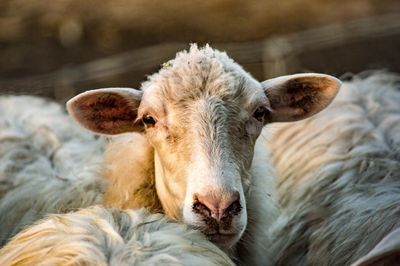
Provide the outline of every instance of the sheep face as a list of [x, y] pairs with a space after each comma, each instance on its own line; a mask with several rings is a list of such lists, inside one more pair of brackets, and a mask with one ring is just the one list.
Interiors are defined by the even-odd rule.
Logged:
[[155, 175], [157, 193], [166, 214], [199, 229], [222, 248], [229, 248], [238, 241], [246, 228], [247, 220], [246, 198], [251, 191], [251, 177], [249, 173], [252, 161], [255, 142], [265, 124], [278, 121], [295, 121], [309, 116], [326, 107], [335, 95], [340, 83], [330, 76], [315, 74], [307, 74], [282, 77], [261, 83], [254, 79], [225, 54], [207, 47], [199, 49], [194, 45], [189, 52], [182, 52], [142, 85], [142, 91], [118, 88], [89, 91], [77, 96], [68, 102], [67, 106], [71, 115], [85, 127], [98, 133], [115, 134], [134, 131], [146, 133], [149, 143], [154, 147]]
[[[182, 74], [175, 68], [162, 70], [145, 88], [142, 102], [139, 108], [138, 117], [143, 123], [149, 141], [155, 149], [156, 183], [158, 194], [165, 210], [168, 214], [200, 229], [217, 243], [231, 245], [236, 242], [244, 230], [247, 222], [245, 193], [251, 180], [248, 172], [252, 162], [254, 144], [267, 118], [267, 113], [270, 108], [268, 100], [259, 83], [243, 72], [241, 76], [236, 72], [224, 72], [222, 65], [215, 66], [203, 59], [201, 64], [209, 64], [207, 68], [218, 68], [207, 77], [208, 72], [198, 68], [191, 69], [192, 73], [183, 74], [186, 80], [178, 80]], [[164, 86], [172, 82], [174, 86]]]

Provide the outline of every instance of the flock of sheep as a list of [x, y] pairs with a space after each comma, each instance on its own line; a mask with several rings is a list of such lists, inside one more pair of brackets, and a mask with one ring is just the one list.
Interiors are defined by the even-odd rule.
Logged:
[[[45, 99], [27, 96], [0, 96], [0, 246], [0, 265], [351, 265], [356, 266], [379, 265], [394, 265], [400, 261], [400, 77], [385, 72], [358, 77], [343, 83], [331, 76], [311, 73], [285, 76], [260, 82], [253, 78], [224, 53], [207, 46], [200, 48], [193, 44], [190, 49], [180, 53], [144, 82], [139, 90], [127, 88], [111, 88], [86, 91], [67, 102], [68, 115], [63, 106]], [[82, 129], [77, 123], [96, 134]]]

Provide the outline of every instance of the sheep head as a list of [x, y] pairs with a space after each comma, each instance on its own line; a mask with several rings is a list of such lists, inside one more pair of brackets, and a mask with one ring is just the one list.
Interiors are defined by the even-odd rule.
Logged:
[[149, 77], [148, 81], [142, 84], [141, 90], [126, 88], [112, 88], [87, 91], [71, 99], [67, 104], [68, 111], [82, 126], [97, 133], [111, 135], [128, 132], [141, 132], [147, 136], [149, 143], [154, 147], [155, 179], [157, 192], [166, 214], [199, 229], [213, 241], [224, 248], [229, 248], [239, 240], [247, 225], [246, 197], [252, 180], [249, 172], [252, 162], [255, 142], [265, 124], [276, 122], [293, 121], [309, 117], [325, 108], [335, 96], [341, 83], [331, 76], [319, 74], [301, 74], [281, 77], [261, 82], [256, 80], [225, 54], [207, 46], [200, 49], [193, 45], [190, 50], [178, 53], [176, 58], [167, 63], [159, 72]]

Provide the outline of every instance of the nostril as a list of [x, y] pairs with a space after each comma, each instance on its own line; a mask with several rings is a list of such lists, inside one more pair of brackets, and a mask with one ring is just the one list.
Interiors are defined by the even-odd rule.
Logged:
[[242, 209], [239, 198], [233, 202], [224, 210], [223, 217], [227, 217], [231, 216], [238, 215]]
[[194, 212], [199, 214], [205, 217], [209, 217], [211, 216], [211, 212], [209, 208], [204, 204], [197, 200], [195, 200], [194, 205], [193, 203], [192, 209]]
[[201, 195], [195, 194], [193, 198], [194, 200], [192, 210], [196, 213], [201, 215], [206, 218], [212, 217], [219, 223], [223, 217], [232, 217], [239, 214], [242, 209], [240, 202], [240, 195], [237, 191], [229, 194], [227, 193], [222, 193], [216, 198], [215, 193], [207, 195]]

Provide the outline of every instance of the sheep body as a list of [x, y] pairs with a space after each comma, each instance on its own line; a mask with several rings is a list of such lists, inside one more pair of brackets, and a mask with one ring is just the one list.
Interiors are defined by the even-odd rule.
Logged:
[[160, 214], [149, 214], [144, 210], [129, 210], [121, 211], [96, 206], [72, 213], [59, 215], [53, 215], [40, 221], [18, 234], [4, 247], [0, 251], [0, 264], [5, 265], [123, 265], [233, 265], [232, 261], [212, 243], [207, 240], [200, 232], [189, 229], [186, 225], [174, 223]]
[[[29, 96], [1, 96], [0, 107], [2, 112], [0, 146], [2, 187], [1, 191], [0, 212], [4, 214], [0, 218], [1, 228], [0, 235], [3, 243], [19, 232], [0, 252], [0, 265], [27, 265], [40, 264], [63, 265], [189, 265], [233, 265], [229, 258], [197, 231], [189, 230], [187, 226], [174, 223], [161, 215], [149, 215], [143, 210], [134, 210], [120, 211], [96, 207], [73, 212], [81, 208], [101, 203], [108, 184], [104, 176], [104, 161], [102, 153], [105, 147], [104, 138], [98, 138], [76, 126], [60, 105], [45, 99]], [[128, 160], [146, 153], [145, 146], [140, 147], [140, 135], [136, 134], [135, 151]], [[41, 221], [36, 222], [48, 214], [71, 212], [65, 215], [54, 215]], [[20, 106], [28, 106], [29, 112]], [[129, 136], [120, 136], [119, 141]], [[132, 161], [140, 164], [137, 159]], [[154, 194], [149, 199], [154, 200]], [[114, 204], [123, 209], [125, 207]]]
[[[26, 162], [14, 164], [18, 168], [22, 165], [21, 177], [18, 169], [3, 179], [9, 184], [21, 179], [19, 185], [10, 185], [0, 204], [2, 243], [22, 228], [49, 213], [69, 212], [78, 208], [99, 204], [120, 209], [145, 207], [152, 213], [162, 212], [168, 217], [194, 226], [206, 234], [241, 264], [254, 265], [264, 265], [270, 263], [270, 241], [269, 228], [277, 216], [277, 210], [274, 175], [265, 143], [269, 132], [261, 131], [266, 122], [291, 121], [305, 118], [318, 112], [329, 104], [340, 86], [340, 81], [332, 77], [315, 73], [286, 76], [261, 82], [257, 81], [224, 53], [207, 46], [200, 49], [194, 45], [187, 51], [181, 52], [162, 69], [148, 78], [139, 90], [118, 88], [97, 90], [86, 92], [69, 101], [68, 108], [74, 118], [87, 128], [102, 134], [130, 133], [115, 137], [107, 146], [104, 161], [101, 155], [104, 147], [104, 139], [96, 139], [90, 134], [82, 132], [73, 125], [60, 108], [53, 104], [47, 112], [44, 100], [37, 107], [29, 102], [32, 98], [22, 98], [19, 105], [23, 105], [23, 99], [29, 107], [29, 117], [38, 116], [42, 119], [23, 119], [22, 128], [28, 125], [27, 132], [34, 132], [34, 128], [45, 128], [46, 134], [28, 134], [28, 148], [40, 150], [37, 156], [25, 151], [26, 147], [17, 140], [14, 144], [17, 150], [23, 150], [34, 164], [30, 173], [25, 171]], [[155, 109], [161, 122], [149, 130], [141, 118]], [[229, 206], [210, 206], [203, 202], [201, 206], [206, 210], [200, 213], [194, 208], [202, 195]], [[23, 117], [24, 109], [18, 110], [4, 104], [11, 111], [6, 117]], [[182, 121], [188, 116], [192, 119], [182, 126]], [[37, 139], [47, 140], [42, 144], [38, 143]], [[53, 140], [57, 145], [51, 147]]]
[[274, 228], [275, 238], [273, 249], [278, 265], [348, 265], [365, 255], [383, 238], [394, 229], [400, 226], [400, 165], [400, 93], [398, 89], [399, 77], [383, 73], [378, 73], [364, 78], [356, 78], [345, 84], [329, 108], [317, 116], [289, 125], [274, 126], [270, 130], [272, 134], [269, 146], [278, 176], [278, 195], [284, 211]]
[[[0, 222], [1, 226], [0, 237], [2, 245], [21, 230], [50, 213], [65, 213], [96, 204], [102, 204], [120, 209], [146, 207], [154, 213], [163, 211], [154, 185], [153, 152], [145, 137], [137, 133], [125, 134], [116, 137], [106, 146], [103, 138], [96, 139], [93, 135], [77, 127], [58, 104], [40, 98], [28, 96], [2, 96], [0, 100], [0, 107], [4, 110], [2, 136], [0, 143], [2, 153], [1, 178], [5, 185], [2, 190], [2, 196], [0, 203]], [[233, 258], [240, 257], [244, 261], [251, 261], [266, 258], [265, 254], [268, 250], [268, 224], [271, 224], [277, 215], [277, 209], [274, 199], [274, 189], [273, 170], [268, 163], [268, 154], [261, 143], [265, 141], [265, 136], [261, 136], [256, 146], [253, 165], [251, 172], [254, 177], [250, 188], [252, 192], [247, 207], [251, 213], [251, 217], [246, 234], [235, 250], [227, 251]], [[29, 106], [29, 112], [17, 106]], [[101, 154], [106, 149], [105, 160]], [[251, 256], [246, 254], [257, 254]]]
[[[7, 119], [3, 129], [2, 150], [6, 151], [3, 155], [2, 180], [6, 181], [7, 187], [3, 189], [3, 196], [0, 201], [0, 221], [1, 227], [0, 234], [2, 246], [13, 236], [25, 227], [51, 213], [64, 213], [97, 204], [120, 209], [147, 207], [152, 213], [163, 212], [154, 184], [153, 151], [145, 138], [139, 134], [126, 134], [112, 138], [111, 142], [106, 146], [103, 138], [95, 139], [93, 135], [77, 128], [59, 105], [36, 97], [20, 96], [0, 97], [0, 104], [7, 112], [3, 119]], [[256, 146], [253, 166], [251, 170], [254, 177], [251, 187], [252, 192], [247, 207], [251, 212], [251, 219], [248, 225], [248, 232], [235, 250], [228, 251], [232, 257], [239, 257], [243, 260], [250, 261], [261, 258], [269, 258], [265, 254], [268, 250], [268, 224], [272, 224], [277, 214], [277, 207], [274, 200], [274, 189], [273, 170], [267, 162], [268, 155], [262, 144], [265, 140], [265, 136], [261, 136]], [[27, 115], [24, 109], [19, 109], [14, 107], [28, 105], [30, 111]], [[101, 154], [106, 149], [105, 159]], [[39, 121], [31, 120], [41, 116]], [[58, 125], [51, 121], [60, 121]], [[250, 257], [246, 254], [258, 254]], [[20, 160], [14, 160], [18, 157], [24, 158]]]
[[29, 96], [1, 96], [0, 101], [0, 212], [0, 245], [4, 244], [8, 239], [24, 227], [41, 218], [48, 213], [61, 213], [100, 203], [107, 183], [102, 177], [102, 154], [104, 139], [95, 139], [94, 135], [78, 128], [68, 116], [60, 105], [45, 99]]
[[[46, 106], [46, 101], [30, 98], [6, 98], [2, 101], [20, 101], [12, 104], [1, 103], [4, 110], [9, 109], [6, 118], [21, 125], [19, 130], [28, 136], [25, 143], [18, 139], [14, 144], [16, 150], [23, 150], [31, 161], [36, 162], [31, 172], [17, 170], [4, 178], [10, 184], [23, 177], [18, 185], [10, 185], [0, 202], [0, 219], [2, 244], [24, 227], [43, 217], [46, 213], [62, 213], [96, 204], [100, 204], [121, 209], [145, 207], [153, 213], [164, 212], [168, 216], [179, 220], [179, 215], [169, 215], [166, 206], [176, 198], [160, 199], [160, 191], [155, 187], [154, 149], [148, 142], [146, 137], [137, 133], [130, 133], [112, 138], [106, 149], [105, 161], [101, 153], [105, 147], [103, 138], [96, 140], [93, 135], [84, 132], [66, 116], [61, 107], [54, 104]], [[260, 137], [255, 147], [253, 164], [249, 172], [250, 179], [246, 179], [246, 209], [248, 213], [248, 225], [241, 241], [233, 248], [225, 251], [243, 263], [263, 265], [269, 245], [268, 228], [277, 215], [277, 207], [274, 197], [274, 175], [268, 161], [268, 155], [262, 143], [266, 137]], [[204, 64], [210, 63], [211, 73], [221, 89], [220, 94], [227, 93], [219, 83], [240, 82], [233, 78], [240, 74], [249, 79], [249, 75], [238, 65], [224, 53], [218, 52], [209, 47], [201, 49], [193, 46], [189, 52], [178, 54], [176, 64], [184, 71], [191, 70], [186, 65], [186, 58], [195, 61], [202, 58]], [[46, 134], [31, 134], [37, 128], [46, 128]], [[54, 148], [47, 141], [47, 134], [57, 141]], [[146, 84], [148, 85], [161, 75], [155, 74]], [[192, 75], [186, 82], [200, 82]], [[38, 145], [36, 138], [45, 138], [45, 143]], [[23, 105], [29, 106], [29, 116], [24, 108], [14, 108]], [[25, 167], [26, 162], [17, 163], [12, 167]], [[38, 156], [25, 149], [38, 149]], [[188, 73], [180, 73], [179, 78], [184, 79]], [[223, 73], [226, 69], [236, 74]], [[193, 67], [197, 71], [203, 71], [202, 68]], [[14, 128], [13, 122], [7, 128]], [[41, 117], [38, 121], [35, 117]], [[176, 213], [180, 210], [176, 208]], [[27, 148], [23, 145], [28, 144]]]

